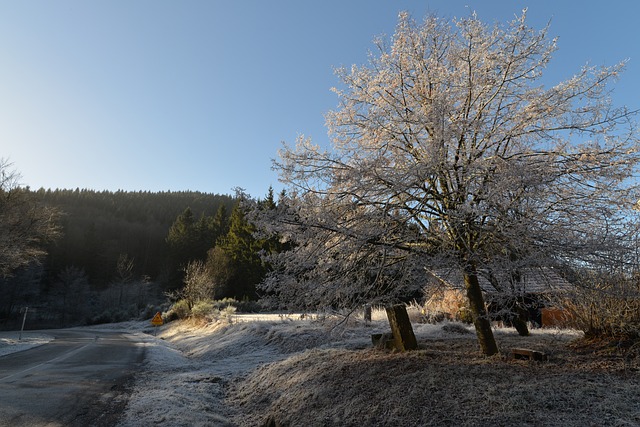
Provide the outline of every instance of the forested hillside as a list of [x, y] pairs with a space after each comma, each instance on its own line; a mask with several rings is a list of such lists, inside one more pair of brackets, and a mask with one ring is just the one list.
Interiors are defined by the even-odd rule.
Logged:
[[216, 246], [217, 241], [228, 229], [229, 217], [237, 203], [235, 197], [197, 192], [141, 192], [77, 190], [40, 190], [29, 193], [36, 203], [58, 210], [59, 236], [46, 246], [46, 254], [40, 261], [19, 269], [0, 279], [3, 296], [0, 305], [0, 322], [9, 327], [17, 321], [19, 311], [26, 306], [31, 307], [30, 325], [59, 326], [92, 322], [119, 320], [138, 315], [146, 309], [153, 310], [166, 299], [164, 292], [182, 287], [183, 270], [187, 263], [195, 259], [206, 260], [207, 252]]
[[[68, 266], [83, 268], [93, 287], [104, 287], [116, 276], [118, 259], [124, 255], [133, 262], [132, 273], [134, 277], [146, 276], [155, 281], [160, 281], [169, 286], [176, 285], [171, 283], [172, 268], [176, 267], [169, 256], [166, 240], [171, 224], [188, 207], [196, 218], [212, 216], [222, 207], [230, 213], [236, 200], [230, 196], [191, 192], [117, 192], [85, 190], [40, 190], [34, 193], [41, 203], [58, 208], [61, 212], [62, 237], [49, 246], [45, 264], [47, 277], [55, 277]], [[212, 241], [208, 243], [212, 248], [216, 241]]]

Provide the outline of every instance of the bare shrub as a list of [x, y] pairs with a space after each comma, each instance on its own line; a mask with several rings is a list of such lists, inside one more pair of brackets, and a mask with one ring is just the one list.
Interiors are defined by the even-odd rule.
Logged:
[[412, 323], [425, 323], [426, 321], [424, 308], [414, 301], [406, 306], [408, 317]]
[[230, 323], [232, 323], [233, 317], [236, 311], [236, 307], [230, 305], [225, 308], [220, 310], [217, 310], [216, 314], [215, 312], [216, 320], [223, 321]]
[[446, 320], [455, 320], [467, 323], [471, 323], [471, 315], [468, 303], [463, 293], [456, 290], [450, 289], [434, 284], [430, 284], [425, 287], [423, 291], [428, 298], [425, 302], [423, 311], [424, 311], [426, 321], [429, 323], [437, 323]]
[[214, 300], [213, 303], [215, 308], [221, 311], [225, 309], [229, 306], [233, 306], [239, 312], [247, 313], [256, 312], [262, 311], [262, 306], [259, 301], [245, 300], [240, 301], [233, 298], [222, 298], [224, 299]]
[[205, 263], [198, 260], [189, 263], [185, 269], [184, 287], [182, 291], [182, 297], [189, 302], [189, 306], [192, 307], [199, 301], [206, 301], [212, 299], [213, 293], [213, 284], [211, 278], [210, 279]]
[[628, 338], [633, 339], [640, 338], [640, 281], [636, 278], [612, 277], [589, 275], [583, 281], [583, 286], [576, 287], [560, 304], [566, 310], [568, 319], [588, 337]]
[[230, 323], [232, 323], [233, 317], [236, 311], [236, 307], [230, 304], [222, 305], [220, 301], [206, 300], [200, 300], [194, 304], [190, 311], [190, 318], [197, 320], [202, 320], [210, 322], [220, 321]]
[[61, 229], [58, 223], [60, 212], [53, 208], [38, 204], [29, 191], [20, 185], [20, 174], [12, 168], [12, 164], [7, 160], [0, 157], [0, 277], [7, 277], [20, 267], [26, 266], [33, 262], [38, 262], [46, 252], [46, 244], [53, 241], [60, 236]]

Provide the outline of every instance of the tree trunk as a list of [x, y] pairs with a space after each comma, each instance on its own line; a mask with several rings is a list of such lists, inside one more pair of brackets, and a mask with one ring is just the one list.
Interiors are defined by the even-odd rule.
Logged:
[[387, 306], [386, 311], [394, 339], [395, 349], [402, 351], [415, 350], [418, 348], [416, 339], [404, 303], [391, 306]]
[[529, 330], [527, 324], [527, 311], [525, 307], [523, 307], [520, 301], [516, 301], [514, 309], [515, 313], [514, 312], [514, 317], [512, 321], [513, 325], [521, 337], [522, 336], [530, 336]]
[[476, 270], [475, 265], [467, 265], [464, 270], [464, 280], [468, 299], [477, 337], [483, 354], [489, 356], [491, 356], [499, 352], [491, 327], [491, 323], [485, 306], [481, 288], [480, 287]]
[[517, 317], [515, 317], [512, 322], [516, 330], [520, 336], [528, 336], [530, 335], [526, 321], [524, 321], [521, 319]]
[[371, 305], [367, 304], [364, 307], [364, 319], [366, 323], [368, 323], [372, 321], [372, 309]]

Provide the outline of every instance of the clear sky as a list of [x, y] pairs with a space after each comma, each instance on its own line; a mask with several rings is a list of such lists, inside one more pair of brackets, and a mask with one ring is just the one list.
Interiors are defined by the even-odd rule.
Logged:
[[329, 89], [339, 83], [333, 72], [334, 67], [365, 63], [375, 35], [392, 35], [399, 11], [408, 10], [418, 21], [431, 12], [446, 18], [468, 16], [474, 9], [484, 22], [507, 21], [528, 6], [529, 24], [539, 29], [551, 20], [550, 36], [559, 36], [559, 48], [546, 76], [550, 85], [570, 76], [585, 64], [610, 65], [629, 58], [627, 69], [615, 88], [614, 102], [640, 109], [640, 0], [585, 1], [543, 0], [268, 0], [137, 0], [133, 1], [37, 0], [24, 1], [0, 0], [0, 158], [8, 159], [22, 176], [22, 184], [35, 188], [85, 188], [99, 190], [192, 190], [231, 195], [233, 187], [241, 187], [257, 198], [265, 195], [270, 185], [281, 188], [270, 165], [283, 141], [293, 144], [300, 133], [321, 144], [329, 143], [323, 114], [336, 107], [338, 99]]

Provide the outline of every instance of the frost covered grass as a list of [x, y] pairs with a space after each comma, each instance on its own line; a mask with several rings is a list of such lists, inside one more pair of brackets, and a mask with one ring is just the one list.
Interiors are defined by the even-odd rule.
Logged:
[[[389, 330], [385, 318], [374, 313], [373, 322], [367, 323], [358, 318], [321, 317], [266, 315], [238, 318], [233, 324], [219, 322], [211, 324], [176, 322], [161, 327], [156, 338], [151, 327], [131, 325], [148, 354], [145, 369], [140, 373], [120, 426], [160, 424], [176, 426], [259, 426], [270, 420], [287, 426], [486, 425], [640, 425], [640, 375], [618, 355], [598, 353], [570, 344], [581, 336], [578, 332], [562, 330], [533, 330], [531, 337], [521, 337], [512, 329], [497, 329], [495, 333], [504, 354], [488, 358], [481, 356], [472, 327], [457, 323], [413, 324], [420, 350], [407, 353], [396, 353], [372, 348], [370, 334]], [[549, 362], [520, 361], [507, 357], [507, 352], [513, 347], [524, 347], [545, 352], [550, 356]]]
[[[640, 380], [637, 371], [625, 370], [622, 358], [609, 359], [591, 354], [580, 354], [566, 345], [582, 335], [575, 331], [549, 330], [535, 330], [531, 337], [521, 337], [513, 329], [497, 329], [496, 334], [504, 353], [492, 358], [481, 357], [472, 329], [460, 324], [443, 323], [439, 325], [414, 325], [420, 346], [419, 352], [395, 353], [368, 348], [357, 350], [334, 348], [318, 348], [295, 354], [283, 361], [261, 366], [247, 377], [232, 384], [227, 400], [236, 410], [235, 422], [241, 426], [259, 425], [267, 419], [276, 420], [283, 425], [340, 426], [351, 425], [402, 426], [447, 425], [455, 426], [502, 425], [639, 425], [640, 409], [636, 404], [640, 396]], [[517, 347], [525, 347], [546, 352], [551, 360], [544, 363], [514, 360], [507, 356], [508, 350]]]
[[[367, 325], [355, 317], [346, 322], [339, 318], [323, 316], [321, 321], [317, 316], [283, 315], [260, 315], [235, 316], [234, 323], [173, 322], [162, 327], [155, 338], [156, 331], [150, 327], [145, 327], [142, 333], [137, 333], [137, 339], [146, 349], [147, 353], [144, 371], [139, 374], [126, 411], [121, 421], [121, 426], [137, 426], [158, 423], [173, 425], [239, 425], [237, 411], [226, 400], [230, 385], [244, 378], [260, 366], [283, 361], [292, 356], [314, 349], [342, 349], [346, 351], [358, 351], [371, 347], [370, 334], [386, 330], [386, 321], [375, 320]], [[439, 327], [432, 325], [418, 325], [417, 331], [424, 328], [436, 331]], [[138, 328], [134, 325], [130, 328], [134, 331]]]

